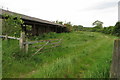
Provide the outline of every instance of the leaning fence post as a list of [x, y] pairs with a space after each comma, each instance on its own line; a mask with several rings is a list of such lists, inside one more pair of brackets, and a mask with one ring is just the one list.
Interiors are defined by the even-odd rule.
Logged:
[[114, 48], [113, 55], [111, 68], [110, 75], [111, 78], [120, 78], [120, 39], [118, 39], [114, 41]]

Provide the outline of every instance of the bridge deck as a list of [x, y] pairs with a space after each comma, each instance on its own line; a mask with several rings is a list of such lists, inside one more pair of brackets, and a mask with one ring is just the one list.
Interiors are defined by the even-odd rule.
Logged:
[[[56, 24], [56, 23], [45, 20], [44, 20], [37, 18], [25, 15], [17, 13], [11, 11], [3, 10], [2, 8], [2, 14], [9, 14], [14, 15], [12, 14], [21, 16], [21, 18], [25, 20], [30, 21], [41, 23], [52, 25], [60, 26], [61, 27], [66, 27], [64, 25]], [[1, 14], [1, 13], [0, 12], [0, 14]]]

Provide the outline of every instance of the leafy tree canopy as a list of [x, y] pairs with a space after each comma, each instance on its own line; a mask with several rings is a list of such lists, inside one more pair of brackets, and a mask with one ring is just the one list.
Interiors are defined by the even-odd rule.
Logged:
[[120, 22], [117, 22], [113, 30], [113, 33], [118, 36], [120, 36]]
[[97, 29], [103, 28], [103, 22], [102, 22], [98, 20], [95, 21], [95, 23], [94, 21], [92, 25], [96, 27], [94, 28], [99, 28]]
[[12, 35], [19, 34], [20, 33], [22, 28], [21, 29], [21, 24], [23, 24], [24, 23], [21, 18], [21, 17], [17, 15], [13, 15], [3, 14], [2, 17], [4, 18], [3, 21], [2, 29], [2, 33], [8, 35]]

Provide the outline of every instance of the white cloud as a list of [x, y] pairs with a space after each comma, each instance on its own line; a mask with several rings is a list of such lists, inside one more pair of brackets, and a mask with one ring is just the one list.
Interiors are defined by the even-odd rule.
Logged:
[[0, 7], [3, 6], [6, 8], [8, 7], [9, 10], [23, 14], [35, 17], [42, 19], [53, 21], [57, 20], [64, 21], [69, 21], [73, 23], [73, 24], [82, 25], [87, 27], [92, 26], [91, 24], [96, 20], [100, 20], [104, 22], [104, 26], [115, 25], [115, 24], [117, 21], [118, 17], [117, 12], [118, 14], [117, 7], [118, 3], [117, 5], [118, 0], [0, 0]]

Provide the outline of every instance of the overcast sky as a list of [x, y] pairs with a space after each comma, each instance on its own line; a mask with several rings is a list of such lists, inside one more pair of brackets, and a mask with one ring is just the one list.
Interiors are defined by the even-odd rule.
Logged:
[[115, 25], [115, 24], [118, 20], [118, 1], [120, 0], [0, 0], [0, 7], [1, 9], [3, 5], [3, 9], [7, 9], [8, 7], [8, 10], [19, 13], [34, 17], [39, 18], [44, 20], [55, 21], [57, 20], [67, 22], [71, 21], [70, 22], [75, 25], [83, 25], [85, 27], [91, 27], [93, 22], [96, 20], [100, 20], [100, 21], [104, 22], [104, 26], [108, 26]]

